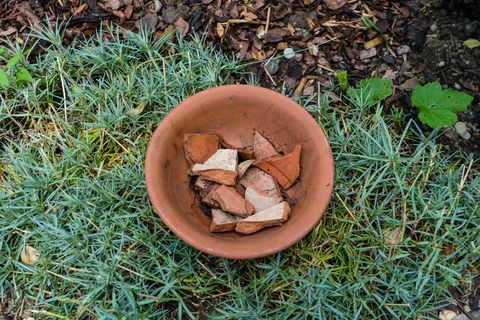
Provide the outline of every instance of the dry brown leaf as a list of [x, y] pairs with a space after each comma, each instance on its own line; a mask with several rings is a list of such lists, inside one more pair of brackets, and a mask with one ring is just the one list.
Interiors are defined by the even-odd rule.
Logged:
[[38, 260], [40, 255], [38, 251], [34, 248], [30, 246], [27, 244], [22, 251], [20, 257], [22, 262], [26, 264], [31, 265], [35, 264]]
[[389, 245], [397, 245], [401, 243], [403, 239], [403, 228], [400, 226], [390, 231], [385, 234], [385, 243]]
[[145, 103], [140, 103], [138, 106], [130, 110], [131, 115], [135, 115], [134, 116], [141, 114], [141, 113], [144, 109], [145, 107]]
[[223, 37], [225, 33], [225, 29], [221, 23], [217, 23], [216, 29], [217, 35], [221, 38]]
[[253, 14], [255, 13], [248, 12], [244, 12], [243, 15], [245, 19], [250, 20], [252, 21], [257, 19], [258, 18], [257, 15]]
[[371, 49], [371, 48], [379, 45], [383, 43], [383, 39], [381, 37], [377, 37], [369, 41], [364, 44], [364, 48], [367, 50]]

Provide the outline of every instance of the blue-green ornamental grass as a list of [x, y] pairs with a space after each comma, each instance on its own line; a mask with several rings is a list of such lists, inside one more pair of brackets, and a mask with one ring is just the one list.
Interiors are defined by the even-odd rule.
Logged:
[[[179, 39], [175, 46], [164, 39], [155, 42], [148, 33], [127, 33], [123, 40], [118, 30], [111, 32], [112, 42], [103, 42], [101, 37], [64, 47], [58, 30], [48, 30], [37, 36], [44, 52], [27, 65], [34, 82], [8, 87], [0, 96], [0, 311], [7, 314], [20, 313], [46, 319], [127, 319], [198, 318], [203, 316], [215, 319], [431, 319], [448, 299], [447, 287], [460, 283], [467, 286], [480, 268], [480, 175], [477, 162], [464, 155], [448, 155], [439, 151], [434, 136], [424, 136], [412, 122], [404, 122], [402, 128], [379, 108], [353, 98], [348, 106], [336, 108], [321, 96], [303, 103], [328, 134], [336, 162], [336, 184], [330, 207], [317, 227], [305, 238], [291, 248], [270, 257], [251, 261], [231, 261], [206, 255], [186, 245], [169, 231], [155, 214], [148, 200], [143, 175], [143, 164], [147, 143], [162, 118], [183, 99], [203, 89], [226, 83], [231, 75], [242, 76], [242, 65], [195, 39], [191, 43]], [[27, 245], [39, 251], [38, 261], [32, 264], [24, 263], [20, 255]]]

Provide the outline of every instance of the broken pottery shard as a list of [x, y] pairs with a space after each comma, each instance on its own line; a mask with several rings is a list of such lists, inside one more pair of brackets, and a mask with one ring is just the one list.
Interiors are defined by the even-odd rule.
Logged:
[[211, 224], [209, 228], [210, 232], [226, 232], [234, 230], [236, 225], [242, 218], [229, 214], [219, 209], [212, 209], [211, 213], [212, 215], [212, 219]]
[[246, 188], [245, 193], [245, 199], [251, 203], [254, 207], [255, 211], [253, 212], [257, 213], [264, 210], [269, 208], [281, 202], [282, 202], [282, 198], [278, 197], [273, 197], [266, 194], [262, 192], [252, 188]]
[[240, 179], [239, 183], [246, 188], [250, 187], [256, 190], [264, 193], [272, 197], [280, 197], [281, 195], [280, 191], [277, 184], [273, 178], [268, 174], [261, 170], [255, 167], [250, 167], [246, 172], [242, 178]]
[[221, 185], [214, 191], [213, 196], [214, 200], [219, 203], [222, 210], [237, 216], [246, 217], [250, 216], [253, 212], [254, 208], [252, 204], [244, 199], [233, 187], [229, 187], [224, 185]]
[[238, 176], [239, 179], [242, 178], [242, 177], [250, 166], [255, 162], [255, 159], [249, 159], [251, 160], [247, 160], [240, 163], [237, 168]]
[[197, 163], [203, 163], [209, 159], [219, 148], [221, 143], [221, 139], [220, 136], [214, 133], [201, 133], [197, 134], [185, 134], [183, 140], [183, 146], [186, 158], [190, 165]]
[[220, 207], [220, 204], [214, 199], [216, 194], [215, 193], [216, 189], [221, 185], [215, 183], [201, 191], [200, 192], [200, 196], [202, 200], [203, 203], [213, 207]]
[[237, 174], [237, 151], [230, 149], [219, 149], [206, 161], [202, 164], [198, 164], [193, 165], [192, 170], [192, 175], [198, 175], [203, 178], [209, 180], [217, 182], [221, 184], [230, 185], [234, 185], [236, 180]]
[[294, 184], [300, 173], [300, 162], [301, 146], [297, 144], [294, 149], [290, 154], [283, 156], [278, 156], [269, 158], [259, 161], [255, 162], [253, 165], [261, 169], [269, 174], [285, 189], [287, 189]]
[[260, 212], [254, 214], [248, 217], [237, 223], [235, 230], [236, 231], [243, 234], [250, 234], [258, 231], [264, 228], [281, 224], [287, 220], [290, 213], [290, 208], [287, 202], [282, 202], [278, 204]]
[[249, 147], [245, 147], [238, 149], [239, 157], [240, 159], [244, 160], [255, 159], [255, 155], [254, 150], [252, 146], [247, 146]]
[[257, 160], [261, 160], [270, 157], [279, 155], [278, 154], [278, 153], [272, 144], [264, 137], [257, 131], [255, 131], [254, 138], [254, 151], [256, 159]]

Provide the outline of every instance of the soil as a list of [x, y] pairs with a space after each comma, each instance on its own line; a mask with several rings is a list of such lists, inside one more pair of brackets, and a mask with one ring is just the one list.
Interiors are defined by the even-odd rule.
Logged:
[[[65, 42], [93, 35], [101, 24], [107, 27], [112, 20], [126, 29], [137, 30], [141, 27], [155, 29], [157, 38], [177, 28], [185, 36], [193, 32], [206, 35], [208, 43], [214, 43], [239, 58], [254, 62], [247, 69], [256, 74], [262, 86], [284, 90], [295, 95], [314, 95], [320, 86], [316, 84], [325, 84], [339, 71], [347, 70], [350, 83], [372, 76], [390, 77], [396, 86], [395, 94], [386, 101], [386, 112], [394, 105], [403, 107], [409, 118], [417, 119], [417, 111], [411, 106], [409, 97], [414, 86], [431, 81], [439, 81], [446, 87], [458, 89], [476, 97], [466, 112], [459, 114], [459, 120], [465, 124], [470, 137], [461, 137], [452, 126], [438, 141], [449, 150], [480, 155], [480, 73], [480, 48], [470, 49], [462, 44], [467, 38], [480, 39], [480, 7], [476, 0], [359, 0], [355, 1], [333, 0], [318, 1], [310, 0], [282, 0], [278, 1], [260, 0], [155, 0], [151, 1], [137, 0], [67, 0], [63, 1], [45, 0], [0, 0], [0, 37], [8, 37], [20, 42], [27, 41], [27, 35], [32, 26], [45, 24], [48, 20], [53, 26], [58, 18], [65, 26]], [[383, 34], [391, 38], [388, 46], [382, 41], [376, 46], [367, 50], [365, 44]], [[361, 20], [363, 14], [375, 21], [378, 31], [367, 28]], [[472, 291], [470, 300], [479, 302], [480, 292]], [[418, 122], [419, 126], [427, 133], [432, 130]]]

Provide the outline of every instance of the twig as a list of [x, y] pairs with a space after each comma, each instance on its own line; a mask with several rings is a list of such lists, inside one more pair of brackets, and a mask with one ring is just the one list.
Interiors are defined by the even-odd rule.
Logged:
[[269, 6], [267, 10], [267, 19], [265, 29], [265, 36], [267, 33], [269, 28], [270, 18], [271, 11], [271, 7]]

